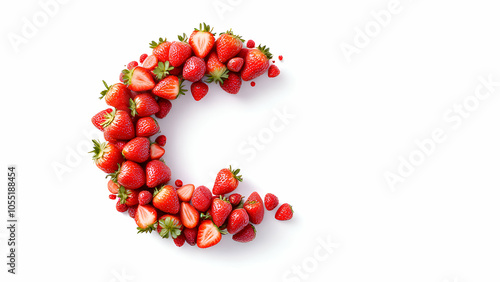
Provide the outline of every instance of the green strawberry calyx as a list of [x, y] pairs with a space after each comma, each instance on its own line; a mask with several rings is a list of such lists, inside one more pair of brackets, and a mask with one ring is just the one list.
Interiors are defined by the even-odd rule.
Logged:
[[243, 180], [242, 176], [237, 174], [241, 173], [240, 172], [240, 169], [235, 169], [234, 171], [230, 165], [229, 169], [234, 178], [240, 182], [244, 181]]
[[174, 68], [174, 67], [169, 65], [171, 64], [167, 61], [165, 62], [158, 62], [158, 63], [157, 67], [153, 70], [153, 72], [158, 80], [162, 80], [164, 78], [168, 75], [169, 75], [169, 71], [173, 70]]
[[213, 28], [212, 28], [208, 25], [206, 25], [203, 21], [203, 26], [202, 28], [202, 23], [200, 23], [199, 29], [197, 28], [193, 29], [196, 31], [204, 32], [208, 32], [212, 34], [212, 35], [216, 35], [213, 32]]
[[162, 228], [160, 232], [160, 236], [163, 238], [169, 238], [170, 236], [174, 239], [178, 237], [181, 233], [181, 228], [182, 226], [171, 218], [167, 218], [159, 220], [158, 225]]
[[220, 83], [221, 85], [225, 82], [223, 81], [228, 78], [228, 73], [229, 73], [228, 69], [224, 66], [223, 68], [213, 71], [207, 76], [207, 82], [210, 83], [214, 82], [216, 83]]
[[104, 122], [101, 123], [101, 127], [102, 125], [104, 129], [105, 128], [108, 127], [113, 121], [115, 117], [116, 112], [116, 108], [114, 108], [112, 112], [108, 113], [107, 112], [104, 116]]
[[131, 98], [130, 97], [129, 104], [129, 108], [131, 111], [131, 115], [133, 118], [136, 114], [137, 116], [137, 106], [133, 99]]
[[145, 228], [137, 227], [138, 232], [137, 233], [137, 234], [144, 233], [151, 233], [154, 229], [155, 231], [157, 227], [157, 223], [156, 222], [150, 225]]
[[105, 90], [101, 91], [100, 94], [101, 96], [98, 98], [100, 99], [104, 98], [108, 92], [110, 88], [113, 85], [109, 86], [108, 86], [106, 82], [103, 80], [102, 80], [105, 87]]
[[242, 37], [239, 35], [235, 35], [232, 30], [231, 28], [230, 30], [229, 30], [225, 32], [220, 33], [220, 35], [226, 34], [238, 39], [242, 42], [245, 42], [244, 38], [243, 40]]
[[188, 38], [186, 34], [184, 32], [182, 36], [180, 35], [178, 35], [178, 38], [180, 42], [188, 43], [187, 42]]
[[97, 140], [93, 139], [92, 141], [94, 145], [93, 148], [93, 150], [88, 153], [93, 153], [92, 159], [95, 161], [99, 160], [102, 156], [110, 150], [108, 146], [107, 147], [107, 142], [100, 142]]
[[[113, 182], [117, 183], [117, 179], [120, 172], [121, 166], [121, 164], [118, 164], [118, 168], [115, 172], [111, 173], [109, 173], [106, 177], [106, 178], [110, 177]], [[120, 188], [121, 190], [121, 187]]]
[[256, 48], [260, 51], [269, 59], [272, 59], [273, 57], [273, 56], [270, 52], [268, 47], [267, 49], [265, 45], [263, 46], [260, 45]]
[[150, 48], [154, 49], [155, 48], [159, 46], [161, 44], [165, 42], [167, 42], [167, 38], [162, 38], [160, 37], [158, 41], [159, 42], [153, 41], [149, 44]]
[[125, 204], [127, 199], [131, 193], [131, 191], [130, 190], [125, 188], [125, 187], [120, 185], [119, 191], [117, 195], [120, 199], [120, 203], [123, 204]]
[[128, 86], [129, 85], [130, 85], [133, 75], [133, 73], [135, 69], [135, 67], [131, 70], [127, 69], [123, 69], [122, 71], [123, 77], [123, 83]]

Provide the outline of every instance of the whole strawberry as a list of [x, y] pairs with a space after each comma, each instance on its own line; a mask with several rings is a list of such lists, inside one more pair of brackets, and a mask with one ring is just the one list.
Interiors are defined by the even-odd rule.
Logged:
[[114, 110], [110, 113], [105, 115], [105, 120], [102, 124], [104, 131], [104, 135], [106, 139], [106, 135], [107, 136], [113, 139], [120, 140], [129, 140], [135, 137], [135, 131], [134, 126], [132, 120], [130, 116], [126, 111], [118, 110]]
[[180, 206], [179, 200], [176, 192], [175, 188], [169, 185], [165, 185], [157, 191], [155, 191], [153, 199], [153, 206], [162, 211], [166, 213], [172, 214], [176, 214], [179, 212]]
[[151, 201], [153, 197], [151, 193], [152, 192], [150, 192], [146, 190], [142, 190], [138, 195], [138, 204], [143, 205], [149, 204]]
[[135, 130], [137, 136], [142, 137], [149, 137], [159, 132], [160, 128], [158, 124], [154, 118], [150, 117], [143, 117], [138, 120], [137, 119]]
[[146, 117], [152, 115], [156, 113], [160, 110], [160, 108], [156, 100], [152, 94], [148, 93], [140, 93], [142, 94], [138, 94], [135, 98], [131, 99], [130, 100], [130, 105], [131, 115], [133, 116]]
[[205, 212], [210, 208], [212, 201], [212, 194], [208, 188], [204, 186], [198, 186], [194, 191], [191, 200], [192, 205], [200, 212]]
[[245, 226], [249, 224], [249, 217], [247, 213], [244, 208], [240, 208], [234, 210], [230, 213], [228, 221], [227, 228], [228, 233], [233, 234], [235, 234], [242, 230]]
[[274, 194], [268, 193], [265, 195], [264, 202], [265, 206], [268, 211], [272, 210], [278, 206], [279, 202], [278, 198]]
[[181, 233], [183, 228], [181, 222], [181, 221], [178, 216], [168, 214], [160, 217], [158, 221], [157, 230], [159, 234], [162, 238], [167, 238], [171, 237], [174, 239], [178, 237]]
[[193, 82], [199, 81], [205, 75], [206, 69], [206, 65], [203, 59], [200, 58], [196, 56], [191, 56], [193, 57], [188, 58], [184, 64], [182, 76], [187, 80]]
[[272, 57], [272, 55], [269, 51], [269, 48], [266, 48], [266, 46], [259, 46], [253, 49], [249, 49], [246, 55], [244, 64], [241, 71], [241, 78], [245, 81], [251, 80], [265, 73], [269, 66], [269, 61]]
[[227, 64], [227, 67], [230, 71], [235, 72], [239, 72], [241, 69], [244, 63], [244, 59], [240, 57], [233, 57], [235, 58], [230, 59]]
[[138, 204], [139, 202], [138, 197], [139, 199], [139, 191], [138, 191], [134, 189], [126, 189], [125, 187], [121, 186], [117, 195], [120, 199], [121, 204], [125, 204], [130, 207], [130, 206], [134, 206]]
[[153, 50], [153, 54], [160, 62], [164, 62], [168, 60], [169, 54], [169, 50], [172, 43], [167, 41], [166, 38], [159, 38], [158, 42], [154, 41], [153, 40], [150, 44], [150, 48], [154, 49]]
[[119, 110], [129, 111], [129, 107], [130, 91], [127, 86], [121, 83], [117, 83], [110, 86], [103, 80], [103, 84], [105, 85], [105, 90], [101, 91], [101, 95], [100, 99], [104, 98], [105, 102], [110, 106], [114, 107]]
[[171, 171], [169, 167], [163, 162], [159, 160], [152, 160], [146, 164], [146, 185], [151, 188], [167, 183], [171, 178]]
[[272, 78], [277, 76], [281, 73], [280, 72], [279, 68], [275, 65], [271, 65], [268, 70], [268, 77]]
[[181, 233], [185, 236], [186, 242], [187, 243], [192, 246], [196, 245], [197, 238], [198, 228], [194, 227], [196, 228], [184, 228], [183, 232]]
[[222, 89], [228, 93], [233, 94], [237, 94], [239, 91], [241, 87], [242, 81], [239, 75], [235, 73], [231, 72], [228, 73], [228, 78], [224, 80], [222, 84], [220, 85]]
[[262, 221], [264, 217], [264, 204], [261, 197], [260, 196], [257, 192], [252, 192], [245, 202], [243, 206], [246, 211], [247, 211], [249, 218], [250, 222], [254, 224], [260, 224]]
[[186, 34], [183, 34], [183, 36], [178, 36], [179, 41], [172, 42], [169, 49], [168, 60], [169, 61], [171, 65], [175, 67], [180, 66], [191, 56], [192, 52], [191, 46], [186, 42], [187, 40]]
[[208, 59], [206, 65], [206, 70], [208, 77], [207, 82], [211, 83], [212, 82], [218, 83], [222, 83], [224, 78], [225, 79], [226, 79], [228, 75], [228, 70], [226, 66], [222, 63], [219, 60], [217, 56], [216, 52], [212, 52], [208, 55]]
[[142, 167], [136, 163], [132, 161], [124, 161], [122, 165], [118, 167], [117, 171], [109, 174], [108, 176], [114, 181], [128, 189], [136, 189], [142, 187], [146, 182], [146, 176], [144, 171]]
[[291, 206], [287, 203], [285, 203], [279, 207], [275, 215], [275, 218], [282, 221], [289, 220], [293, 217], [293, 214], [294, 212]]
[[149, 149], [150, 145], [149, 139], [144, 137], [136, 137], [131, 140], [127, 142], [122, 152], [123, 156], [128, 160], [140, 163], [144, 162], [148, 159], [150, 154]]
[[156, 117], [161, 119], [165, 117], [170, 111], [172, 107], [172, 103], [168, 100], [167, 99], [159, 98], [157, 101], [160, 108], [160, 109], [155, 115]]
[[251, 224], [249, 224], [246, 226], [240, 231], [232, 236], [232, 239], [235, 241], [243, 243], [249, 242], [255, 239], [256, 235], [256, 231], [255, 227]]
[[228, 200], [227, 199], [220, 196], [219, 198], [215, 198], [212, 202], [210, 213], [210, 214], [215, 225], [219, 227], [224, 224], [224, 223], [231, 212], [232, 211], [232, 207]]
[[106, 142], [102, 143], [96, 140], [92, 140], [94, 145], [93, 149], [95, 149], [89, 153], [93, 153], [93, 160], [97, 167], [106, 173], [111, 173], [117, 170], [119, 166], [123, 161], [123, 157], [119, 149], [114, 145], [110, 143]]
[[243, 181], [241, 175], [238, 175], [240, 169], [233, 170], [230, 165], [229, 169], [225, 168], [219, 171], [216, 178], [213, 189], [212, 191], [214, 195], [220, 195], [229, 193], [235, 190], [238, 186], [239, 182]]
[[203, 23], [203, 28], [201, 22], [199, 29], [195, 29], [192, 33], [189, 38], [189, 43], [194, 53], [197, 57], [202, 58], [206, 57], [212, 49], [214, 45], [215, 41], [214, 35], [210, 26]]
[[241, 203], [243, 198], [241, 194], [237, 193], [234, 193], [230, 195], [228, 199], [232, 206], [234, 207], [244, 203]]
[[217, 55], [221, 63], [226, 63], [230, 59], [236, 56], [240, 51], [243, 47], [244, 40], [239, 36], [233, 34], [232, 30], [220, 34], [219, 38], [216, 41], [216, 47]]
[[94, 126], [100, 130], [100, 131], [104, 131], [104, 129], [102, 125], [102, 123], [104, 123], [106, 119], [105, 116], [113, 111], [112, 107], [101, 111], [92, 117], [91, 120]]
[[208, 92], [209, 88], [208, 85], [201, 81], [197, 81], [191, 84], [191, 91], [193, 98], [197, 101], [201, 100], [204, 96], [205, 97]]

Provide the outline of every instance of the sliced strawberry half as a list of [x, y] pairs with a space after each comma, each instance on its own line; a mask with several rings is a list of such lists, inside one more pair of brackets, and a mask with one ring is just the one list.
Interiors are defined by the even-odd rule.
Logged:
[[137, 209], [135, 216], [135, 220], [137, 225], [138, 233], [150, 233], [151, 231], [156, 229], [155, 224], [157, 220], [157, 214], [156, 210], [153, 206], [149, 205], [139, 205], [138, 204]]
[[183, 202], [181, 203], [180, 212], [180, 216], [182, 224], [187, 228], [193, 228], [197, 226], [199, 221], [200, 216], [198, 211], [191, 205], [189, 203]]
[[203, 23], [203, 28], [201, 22], [199, 29], [195, 29], [191, 35], [190, 34], [189, 43], [193, 50], [196, 56], [202, 58], [206, 57], [213, 47], [215, 42], [214, 34], [212, 33], [213, 29], [210, 26]]
[[184, 202], [189, 202], [191, 199], [195, 189], [195, 186], [192, 184], [188, 184], [184, 185], [178, 189], [177, 188], [177, 193], [180, 200]]
[[207, 248], [215, 245], [219, 243], [222, 237], [222, 233], [216, 225], [210, 220], [204, 220], [200, 225], [198, 229], [197, 240], [197, 244], [199, 248]]
[[150, 156], [152, 160], [157, 160], [161, 158], [164, 155], [165, 151], [166, 150], [159, 145], [155, 143], [152, 143], [150, 146]]
[[150, 70], [139, 66], [132, 69], [132, 70], [125, 69], [121, 72], [124, 74], [123, 80], [124, 78], [124, 84], [127, 85], [130, 90], [138, 92], [147, 91], [153, 89], [155, 86], [155, 82], [151, 74]]

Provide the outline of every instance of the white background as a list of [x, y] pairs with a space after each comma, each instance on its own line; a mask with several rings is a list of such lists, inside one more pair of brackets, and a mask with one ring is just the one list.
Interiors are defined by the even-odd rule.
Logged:
[[[500, 88], [497, 84], [487, 98], [479, 100], [473, 96], [477, 87], [481, 87], [480, 77], [500, 81], [499, 7], [497, 1], [391, 1], [239, 1], [235, 0], [171, 1], [68, 1], [58, 6], [43, 24], [44, 8], [36, 1], [2, 1], [0, 10], [1, 32], [1, 170], [6, 184], [6, 165], [15, 164], [18, 169], [18, 276], [9, 275], [3, 262], [0, 281], [11, 281], [169, 281], [173, 279], [260, 281], [383, 281], [388, 282], [499, 281], [500, 213], [499, 195], [500, 143], [499, 122]], [[241, 168], [244, 180], [237, 191], [243, 194], [272, 192], [296, 210], [293, 220], [285, 222], [274, 221], [274, 212], [267, 212], [256, 239], [247, 245], [234, 242], [228, 235], [216, 247], [204, 250], [186, 245], [180, 249], [155, 235], [136, 234], [134, 220], [115, 211], [114, 201], [109, 200], [104, 174], [94, 166], [87, 151], [94, 132], [90, 117], [107, 106], [98, 98], [103, 79], [113, 84], [124, 65], [149, 51], [148, 43], [163, 35], [174, 41], [179, 33], [189, 33], [203, 20], [220, 32], [231, 28], [246, 39], [269, 46], [274, 56], [284, 55], [279, 78], [259, 77], [253, 89], [246, 81], [238, 95], [229, 95], [212, 84], [208, 96], [196, 103], [189, 94], [174, 101], [171, 113], [159, 123], [168, 140], [165, 160], [172, 169], [174, 178], [198, 185], [212, 186], [215, 172], [231, 163]], [[446, 136], [393, 190], [383, 175], [396, 172], [402, 161], [422, 154], [415, 142], [430, 138], [436, 129]], [[8, 36], [22, 36], [22, 28], [39, 15], [39, 27], [15, 48]], [[287, 111], [293, 117], [269, 138], [269, 123], [278, 117], [276, 112]], [[259, 135], [267, 141], [253, 158], [239, 147], [250, 148], [244, 142]], [[399, 7], [382, 26], [373, 20], [390, 5]], [[466, 119], [448, 111], [466, 101], [470, 102]], [[7, 230], [0, 228], [0, 254], [5, 262]], [[349, 58], [340, 49], [347, 44], [359, 49]], [[0, 202], [3, 223], [6, 215], [6, 188]], [[331, 253], [325, 251], [319, 241], [336, 243]], [[360, 31], [371, 27], [371, 36], [362, 43]], [[58, 174], [54, 166], [67, 168]]]

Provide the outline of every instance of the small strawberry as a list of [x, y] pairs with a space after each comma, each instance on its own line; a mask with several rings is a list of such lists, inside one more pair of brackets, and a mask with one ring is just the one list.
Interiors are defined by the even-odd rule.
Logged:
[[150, 233], [151, 231], [156, 229], [155, 224], [156, 226], [157, 218], [157, 212], [155, 208], [153, 206], [149, 205], [138, 205], [137, 208], [135, 216], [135, 220], [137, 225], [138, 233], [144, 233], [142, 232]]
[[229, 195], [229, 201], [233, 207], [239, 206], [241, 204], [242, 207], [243, 205], [242, 201], [244, 197], [241, 196], [243, 195], [236, 193]]
[[148, 56], [147, 54], [142, 54], [140, 57], [140, 63], [142, 64]]
[[215, 44], [216, 46], [217, 55], [221, 63], [226, 63], [230, 59], [238, 54], [243, 47], [244, 40], [239, 36], [233, 34], [232, 29], [224, 33], [221, 33]]
[[133, 91], [140, 92], [151, 90], [155, 87], [155, 82], [149, 70], [143, 67], [138, 66], [131, 70], [126, 69], [122, 71], [124, 74], [124, 81], [125, 85], [127, 85], [129, 89]]
[[181, 202], [180, 207], [180, 218], [183, 225], [187, 228], [193, 228], [197, 226], [200, 218], [200, 214], [199, 213], [193, 206], [186, 202]]
[[127, 112], [120, 110], [114, 110], [110, 113], [105, 115], [105, 120], [102, 124], [104, 131], [105, 137], [108, 136], [113, 139], [120, 140], [129, 140], [135, 137], [135, 131], [133, 123], [131, 117]]
[[256, 231], [255, 227], [251, 224], [249, 224], [246, 226], [240, 231], [232, 236], [232, 238], [233, 240], [238, 242], [245, 243], [249, 242], [255, 239], [256, 235]]
[[215, 224], [210, 220], [203, 220], [198, 228], [197, 240], [197, 244], [199, 248], [207, 248], [215, 245], [220, 242], [220, 241], [222, 237], [221, 232]]
[[249, 217], [247, 213], [243, 208], [233, 210], [230, 214], [227, 226], [227, 232], [231, 234], [235, 234], [242, 230], [245, 226], [249, 224]]
[[273, 194], [269, 193], [268, 192], [265, 196], [264, 200], [265, 208], [270, 211], [277, 207], [279, 203], [278, 197]]
[[204, 60], [196, 56], [191, 56], [193, 57], [188, 58], [184, 64], [182, 75], [184, 79], [193, 82], [199, 81], [205, 75], [206, 69], [206, 65]]
[[200, 22], [200, 28], [193, 31], [189, 38], [189, 43], [194, 53], [197, 57], [202, 58], [206, 57], [213, 47], [215, 42], [214, 34], [212, 32], [213, 29], [210, 26], [203, 23], [203, 28]]
[[101, 131], [104, 131], [104, 129], [102, 125], [105, 121], [105, 115], [110, 113], [114, 110], [112, 108], [108, 108], [108, 109], [100, 111], [100, 112], [94, 115], [91, 119], [93, 125]]
[[[196, 187], [192, 184], [187, 184], [177, 189], [177, 193], [180, 200], [184, 202], [189, 202], [191, 199], [193, 195], [195, 188]], [[176, 182], [176, 187], [177, 185], [177, 180]]]
[[249, 48], [254, 48], [255, 46], [255, 42], [251, 39], [247, 41], [246, 47]]
[[219, 227], [224, 223], [231, 212], [232, 210], [232, 206], [229, 201], [221, 196], [219, 198], [215, 198], [212, 202], [210, 213], [211, 216], [215, 225]]
[[228, 71], [226, 66], [222, 63], [219, 60], [217, 56], [216, 52], [211, 52], [208, 57], [206, 69], [208, 76], [207, 82], [211, 83], [212, 82], [218, 83], [222, 83], [223, 79], [227, 78]]
[[107, 186], [110, 193], [114, 194], [118, 194], [119, 190], [119, 185], [111, 180], [109, 180]]
[[154, 114], [158, 112], [160, 108], [155, 98], [152, 94], [148, 93], [140, 93], [135, 98], [131, 98], [129, 103], [130, 105], [131, 115], [134, 116], [136, 115], [140, 117], [146, 117]]
[[112, 143], [115, 145], [121, 152], [122, 152], [127, 142], [125, 141], [117, 141]]
[[120, 202], [127, 205], [128, 206], [133, 206], [138, 204], [139, 202], [138, 198], [139, 196], [139, 191], [138, 191], [134, 189], [126, 189], [125, 187], [121, 186], [120, 187], [118, 194], [119, 199], [120, 197]]
[[157, 230], [159, 234], [162, 238], [167, 238], [171, 237], [174, 239], [178, 237], [181, 233], [183, 228], [181, 222], [181, 221], [178, 216], [168, 214], [160, 217], [158, 221]]
[[142, 117], [136, 122], [136, 126], [135, 131], [136, 131], [136, 135], [140, 137], [149, 137], [159, 132], [160, 128], [158, 124], [154, 118], [150, 117]]
[[170, 75], [179, 76], [181, 76], [183, 68], [183, 65], [181, 65], [176, 67], [175, 67], [171, 70], [169, 72]]
[[268, 70], [268, 77], [272, 78], [277, 76], [281, 73], [280, 72], [279, 68], [275, 65], [271, 65]]
[[235, 58], [230, 59], [227, 64], [227, 67], [230, 71], [235, 72], [239, 72], [241, 69], [244, 63], [244, 59], [240, 57], [233, 57]]
[[146, 182], [146, 178], [144, 170], [141, 166], [136, 163], [132, 161], [124, 161], [121, 166], [119, 164], [117, 171], [113, 172], [108, 175], [114, 181], [128, 189], [136, 189], [142, 187]]
[[147, 57], [143, 63], [142, 67], [150, 71], [152, 71], [156, 69], [158, 64], [159, 64], [158, 58], [154, 55], [151, 55]]
[[253, 87], [257, 84], [253, 81], [250, 83], [251, 87]]
[[201, 81], [197, 81], [191, 84], [191, 91], [193, 98], [197, 101], [201, 100], [204, 96], [205, 97], [208, 92], [209, 88], [207, 84], [206, 84], [200, 80]]
[[235, 73], [229, 71], [228, 78], [224, 80], [222, 84], [220, 84], [221, 88], [228, 93], [233, 94], [237, 94], [239, 91], [241, 87], [242, 81], [239, 75]]
[[110, 194], [109, 197], [109, 199], [114, 200], [115, 200], [117, 196], [114, 194]]
[[170, 111], [172, 107], [172, 103], [168, 100], [167, 99], [159, 98], [157, 101], [160, 108], [160, 110], [154, 115], [158, 118], [164, 118]]
[[166, 183], [170, 180], [171, 176], [171, 171], [169, 167], [163, 162], [159, 160], [152, 160], [146, 164], [146, 183], [148, 187], [152, 188]]
[[123, 161], [121, 153], [117, 147], [111, 143], [107, 142], [100, 142], [96, 140], [92, 140], [94, 145], [93, 149], [95, 149], [89, 153], [93, 153], [93, 160], [97, 167], [106, 173], [111, 173], [117, 170], [119, 166]]
[[227, 194], [233, 191], [237, 188], [239, 182], [243, 181], [242, 177], [239, 175], [240, 169], [232, 170], [231, 165], [229, 168], [225, 168], [219, 171], [216, 178], [213, 189], [213, 194], [218, 195]]
[[155, 143], [152, 143], [150, 146], [150, 158], [153, 160], [157, 160], [161, 158], [165, 153], [165, 149], [164, 149], [159, 145]]
[[133, 206], [128, 207], [128, 213], [131, 218], [135, 218], [135, 215], [137, 211], [137, 205]]
[[106, 89], [100, 92], [101, 95], [100, 99], [104, 98], [107, 105], [114, 107], [118, 110], [123, 110], [129, 112], [129, 107], [130, 91], [125, 84], [121, 83], [117, 83], [110, 86], [103, 80], [104, 85]]
[[286, 220], [290, 220], [293, 216], [294, 210], [293, 212], [292, 206], [291, 206], [287, 203], [283, 204], [278, 208], [278, 209], [275, 215], [275, 218], [278, 220], [284, 221]]
[[128, 70], [130, 70], [139, 65], [137, 62], [138, 61], [131, 61], [131, 62], [126, 65], [128, 66], [126, 66]]
[[259, 44], [258, 48], [250, 49], [246, 55], [245, 59], [245, 63], [241, 71], [241, 77], [244, 81], [248, 81], [253, 79], [265, 73], [269, 66], [269, 61], [272, 57], [272, 55], [269, 50], [266, 46], [261, 47]]
[[264, 202], [263, 202], [261, 197], [260, 196], [257, 192], [254, 192], [250, 194], [250, 195], [243, 205], [244, 209], [247, 211], [249, 218], [250, 222], [254, 224], [260, 224], [262, 221], [264, 217]]
[[178, 178], [175, 182], [176, 187], [181, 188], [179, 187], [183, 186], [183, 181], [179, 179]]
[[122, 212], [124, 212], [128, 210], [128, 206], [125, 204], [120, 203], [120, 201], [117, 201], [116, 203], [116, 207], [117, 211]]
[[149, 139], [144, 137], [135, 137], [126, 144], [122, 152], [123, 156], [128, 160], [130, 160], [139, 163], [146, 162], [144, 161], [148, 160], [150, 154], [149, 149]]
[[162, 147], [166, 145], [166, 143], [167, 139], [165, 135], [160, 135], [156, 137], [155, 142], [156, 143], [160, 146], [162, 146]]
[[153, 50], [153, 54], [157, 57], [160, 62], [164, 62], [168, 60], [169, 56], [169, 50], [172, 43], [167, 41], [166, 38], [159, 38], [158, 42], [152, 41], [150, 44], [150, 48], [154, 49]]
[[204, 186], [199, 186], [194, 190], [193, 195], [191, 200], [191, 204], [200, 212], [205, 212], [210, 208], [212, 200], [212, 194], [208, 188]]
[[184, 228], [182, 232], [183, 235], [185, 236], [186, 242], [187, 243], [192, 246], [196, 245], [196, 243], [198, 230], [195, 226], [195, 228]]
[[172, 75], [170, 75], [163, 79], [154, 87], [152, 91], [155, 95], [165, 99], [172, 100], [176, 99], [180, 94], [184, 95], [185, 90], [183, 87], [182, 83], [183, 81], [178, 78], [179, 77]]
[[281, 62], [283, 60], [283, 56], [282, 55], [278, 55], [280, 56], [278, 57]]
[[182, 247], [184, 244], [186, 240], [184, 234], [181, 233], [180, 235], [173, 239], [174, 242], [177, 247]]
[[168, 56], [168, 60], [172, 66], [176, 67], [181, 65], [191, 56], [192, 52], [191, 46], [186, 42], [187, 38], [185, 34], [182, 35], [184, 36], [178, 36], [179, 41], [172, 42], [171, 46], [170, 47]]
[[138, 196], [138, 204], [143, 205], [149, 204], [151, 201], [153, 197], [153, 196], [150, 191], [144, 190], [140, 192]]
[[158, 209], [164, 212], [172, 214], [177, 214], [180, 208], [179, 201], [175, 188], [169, 185], [165, 185], [158, 190], [156, 190], [153, 199], [153, 205]]

